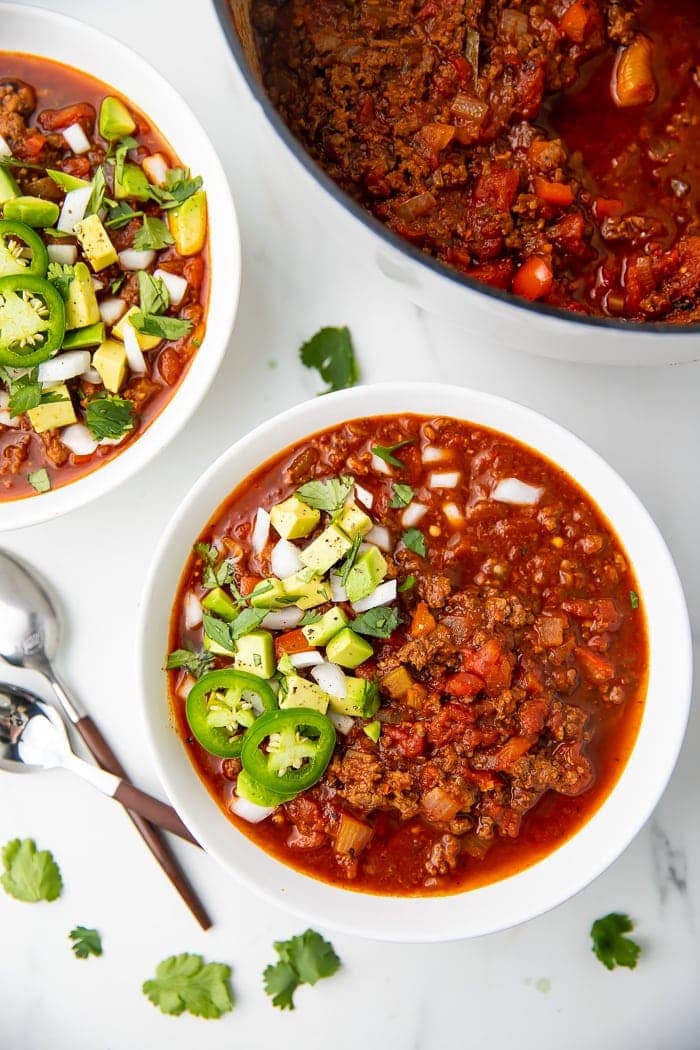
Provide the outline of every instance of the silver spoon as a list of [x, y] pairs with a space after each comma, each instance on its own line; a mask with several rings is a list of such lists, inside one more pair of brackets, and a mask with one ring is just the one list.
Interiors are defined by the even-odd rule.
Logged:
[[[58, 677], [52, 662], [56, 654], [60, 634], [58, 614], [44, 587], [31, 572], [5, 551], [0, 550], [0, 657], [13, 666], [38, 672], [47, 680], [66, 716], [80, 734], [88, 749], [101, 767], [118, 777], [126, 778], [125, 770], [90, 717]], [[157, 829], [135, 811], [129, 811], [130, 817], [154, 856], [202, 927], [207, 930], [212, 924], [210, 917], [164, 838]]]
[[62, 768], [73, 772], [105, 794], [167, 830], [190, 839], [190, 835], [172, 808], [142, 791], [127, 781], [81, 759], [72, 750], [63, 720], [58, 712], [24, 689], [7, 683], [0, 683], [0, 769], [13, 773], [32, 772]]

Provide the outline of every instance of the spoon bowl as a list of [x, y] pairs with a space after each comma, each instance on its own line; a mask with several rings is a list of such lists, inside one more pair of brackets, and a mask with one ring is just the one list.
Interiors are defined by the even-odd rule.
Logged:
[[73, 756], [63, 720], [55, 710], [18, 686], [5, 683], [0, 686], [0, 769], [13, 773], [37, 772], [63, 765]]

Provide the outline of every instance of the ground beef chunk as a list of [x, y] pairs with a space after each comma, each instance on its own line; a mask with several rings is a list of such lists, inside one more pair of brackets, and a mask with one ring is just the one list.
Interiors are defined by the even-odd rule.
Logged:
[[438, 624], [431, 632], [421, 637], [413, 639], [405, 644], [398, 652], [397, 657], [400, 662], [411, 664], [416, 670], [420, 671], [424, 669], [434, 661], [439, 660], [442, 664], [454, 657], [457, 651], [451, 633], [444, 624]]
[[22, 81], [3, 77], [0, 81], [0, 133], [8, 141], [11, 146], [15, 146], [21, 139], [26, 129], [25, 118], [30, 116], [36, 105], [36, 96], [33, 88]]
[[385, 768], [376, 756], [352, 747], [341, 757], [336, 756], [330, 768], [331, 779], [337, 782], [339, 795], [351, 805], [365, 812], [370, 812], [377, 809], [396, 809], [403, 819], [408, 819], [418, 813], [419, 805], [413, 777], [407, 772]]
[[60, 438], [60, 431], [56, 430], [50, 430], [42, 433], [40, 436], [44, 446], [46, 456], [54, 465], [59, 467], [64, 465], [68, 460], [71, 454], [69, 449], [63, 443]]
[[427, 874], [431, 876], [444, 875], [455, 870], [461, 850], [459, 840], [455, 835], [447, 833], [443, 835], [433, 846], [425, 866]]
[[29, 454], [29, 449], [31, 438], [29, 434], [23, 433], [18, 436], [14, 441], [4, 447], [0, 459], [0, 475], [16, 475], [27, 458]]
[[416, 582], [416, 590], [419, 596], [433, 609], [438, 609], [444, 606], [451, 593], [453, 588], [449, 577], [441, 573], [430, 570], [427, 565], [425, 559], [421, 558], [407, 548], [396, 552], [396, 563], [401, 569], [404, 576], [414, 575]]

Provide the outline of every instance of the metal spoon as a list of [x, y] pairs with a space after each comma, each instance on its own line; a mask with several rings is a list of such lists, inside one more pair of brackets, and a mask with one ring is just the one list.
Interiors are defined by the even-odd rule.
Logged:
[[[66, 716], [80, 734], [90, 752], [102, 768], [122, 779], [126, 777], [125, 770], [90, 717], [58, 677], [52, 663], [56, 653], [59, 639], [59, 618], [52, 602], [43, 586], [29, 570], [4, 551], [0, 549], [0, 657], [14, 666], [38, 672], [47, 680]], [[213, 923], [164, 838], [157, 829], [136, 812], [128, 811], [133, 822], [158, 862], [203, 928], [208, 929]]]
[[101, 791], [158, 825], [191, 841], [192, 837], [172, 808], [138, 789], [133, 784], [79, 758], [72, 750], [63, 720], [58, 712], [24, 689], [7, 683], [0, 683], [0, 768], [8, 772], [19, 773], [62, 768], [72, 771]]

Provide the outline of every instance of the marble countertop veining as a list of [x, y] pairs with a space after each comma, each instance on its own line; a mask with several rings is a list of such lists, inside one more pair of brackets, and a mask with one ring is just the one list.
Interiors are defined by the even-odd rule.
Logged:
[[[614, 865], [575, 899], [517, 929], [472, 941], [425, 946], [391, 945], [332, 935], [344, 969], [332, 980], [297, 994], [297, 1011], [286, 1015], [272, 1009], [261, 988], [261, 971], [273, 959], [272, 942], [302, 930], [299, 921], [252, 896], [229, 880], [210, 859], [179, 843], [175, 849], [212, 910], [217, 926], [201, 934], [149, 857], [122, 811], [62, 772], [0, 781], [0, 842], [27, 834], [55, 852], [65, 877], [65, 893], [57, 903], [26, 906], [0, 895], [2, 1012], [0, 1050], [132, 1050], [136, 1047], [265, 1050], [279, 1045], [307, 1050], [354, 1050], [358, 1045], [393, 1050], [459, 1050], [474, 1047], [585, 1050], [697, 1050], [700, 1046], [700, 820], [700, 718], [696, 707], [676, 773], [653, 818]], [[295, 348], [322, 324], [349, 324], [367, 383], [387, 381], [395, 376], [452, 381], [507, 395], [550, 415], [582, 436], [617, 468], [647, 505], [668, 541], [685, 583], [696, 638], [700, 621], [700, 559], [697, 554], [700, 436], [700, 365], [652, 370], [591, 368], [530, 358], [479, 340], [404, 301], [371, 270], [350, 264], [312, 208], [288, 206], [284, 167], [261, 162], [259, 114], [239, 86], [209, 0], [120, 0], [119, 5], [91, 0], [52, 0], [51, 7], [99, 26], [144, 53], [188, 99], [221, 153], [235, 195], [243, 234], [244, 270], [240, 315], [218, 382], [188, 426], [164, 454], [118, 492], [60, 521], [4, 536], [1, 544], [35, 564], [62, 594], [69, 628], [59, 665], [143, 788], [160, 790], [134, 712], [134, 623], [141, 582], [164, 521], [195, 478], [218, 453], [262, 419], [315, 393], [315, 380], [298, 365]], [[233, 964], [237, 1008], [220, 1022], [164, 1017], [143, 998], [139, 987], [163, 957], [185, 950]], [[644, 954], [636, 971], [607, 972], [591, 954], [588, 932], [592, 920], [614, 909], [633, 915]], [[96, 926], [104, 936], [104, 957], [79, 963], [71, 954], [66, 934], [76, 924]]]

